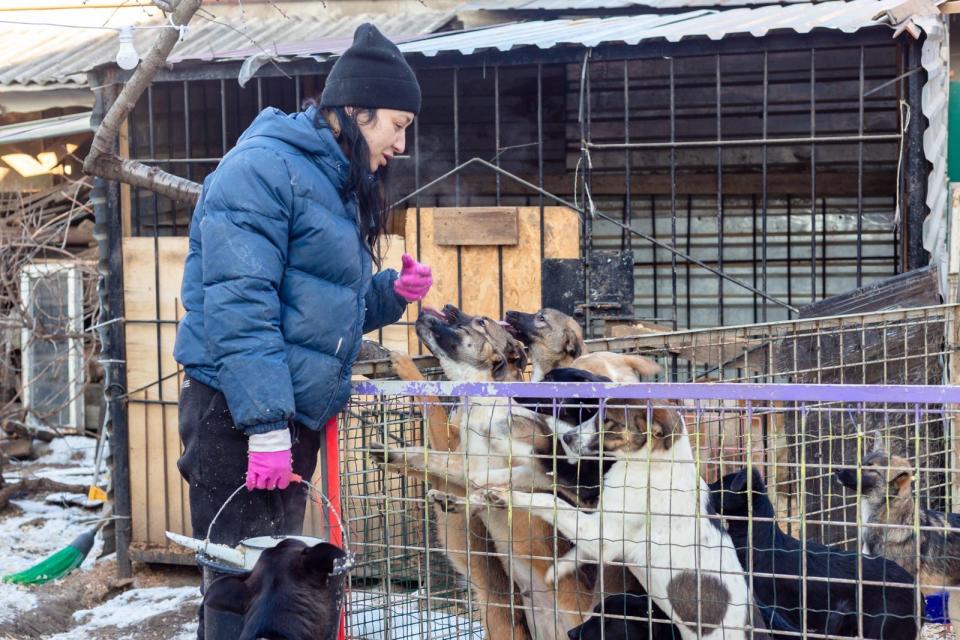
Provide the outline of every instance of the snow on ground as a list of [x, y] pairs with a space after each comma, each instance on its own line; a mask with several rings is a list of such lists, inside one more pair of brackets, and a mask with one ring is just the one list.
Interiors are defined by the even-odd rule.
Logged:
[[29, 611], [35, 607], [37, 603], [37, 597], [24, 588], [18, 586], [0, 582], [0, 622], [5, 622], [11, 620], [19, 614]]
[[[3, 467], [3, 476], [6, 481], [12, 483], [24, 478], [44, 477], [60, 482], [71, 484], [89, 484], [92, 480], [97, 442], [95, 438], [83, 436], [63, 436], [41, 446], [47, 450], [35, 461], [8, 461]], [[101, 487], [105, 485], [105, 475], [98, 483]], [[102, 477], [105, 471], [101, 471]]]
[[[0, 574], [15, 573], [31, 566], [67, 545], [77, 536], [93, 527], [99, 511], [45, 503], [42, 495], [23, 499], [15, 499], [10, 502], [17, 509], [0, 514], [0, 556], [3, 560]], [[90, 482], [96, 439], [78, 436], [68, 436], [52, 441], [49, 453], [34, 461], [7, 464], [5, 478], [9, 482], [16, 482], [21, 477], [38, 477], [36, 471], [56, 470], [49, 465], [65, 465], [68, 471], [88, 465], [85, 482]], [[31, 610], [38, 603], [31, 587], [0, 583], [0, 622], [10, 620], [20, 613]], [[88, 569], [92, 566], [103, 545], [99, 535], [93, 548], [81, 568]]]
[[426, 592], [422, 590], [407, 594], [392, 594], [388, 599], [383, 592], [359, 590], [352, 590], [349, 595], [349, 605], [347, 621], [347, 635], [354, 638], [377, 640], [386, 637], [388, 628], [397, 636], [427, 638], [431, 640], [483, 640], [483, 630], [479, 621], [473, 623], [467, 618], [435, 609], [431, 610]]
[[[135, 638], [138, 626], [153, 617], [167, 613], [195, 607], [200, 603], [200, 592], [195, 586], [173, 588], [161, 587], [131, 589], [109, 600], [94, 608], [75, 612], [72, 617], [79, 625], [69, 631], [53, 636], [49, 640], [86, 640], [96, 636], [99, 630], [110, 628], [121, 630], [130, 629], [130, 638]], [[171, 638], [188, 637], [184, 635], [192, 628], [193, 634], [196, 638], [196, 622], [179, 630], [172, 630]]]
[[[0, 518], [0, 557], [4, 558], [3, 573], [14, 573], [24, 569], [69, 544], [77, 536], [95, 526], [97, 511], [45, 503], [41, 501], [24, 499], [10, 501], [23, 513]], [[102, 540], [98, 536], [95, 546], [88, 556], [83, 566], [90, 567], [102, 546]]]

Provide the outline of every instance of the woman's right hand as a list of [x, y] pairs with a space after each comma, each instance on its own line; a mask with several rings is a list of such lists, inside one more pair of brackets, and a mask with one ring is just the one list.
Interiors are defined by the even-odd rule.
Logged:
[[285, 489], [290, 485], [292, 474], [292, 459], [290, 437], [287, 429], [248, 436], [248, 463], [245, 486], [248, 491], [259, 489], [264, 490]]

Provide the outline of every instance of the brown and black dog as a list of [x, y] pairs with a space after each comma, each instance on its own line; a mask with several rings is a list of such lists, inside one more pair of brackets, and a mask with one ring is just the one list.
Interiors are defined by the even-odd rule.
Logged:
[[533, 313], [525, 313], [511, 310], [506, 313], [506, 320], [512, 334], [524, 343], [528, 348], [533, 370], [533, 381], [542, 380], [546, 373], [555, 368], [574, 368], [588, 371], [596, 375], [606, 377], [615, 382], [638, 382], [644, 377], [654, 377], [662, 371], [658, 364], [642, 356], [609, 352], [599, 352], [587, 353], [582, 330], [575, 319], [555, 309], [545, 308]]
[[[908, 459], [886, 452], [878, 439], [873, 450], [862, 459], [860, 477], [860, 494], [862, 551], [867, 555], [884, 557], [899, 564], [916, 579], [921, 592], [926, 596], [940, 592], [949, 587], [960, 587], [960, 515], [931, 510], [915, 504], [916, 499], [912, 491], [913, 467]], [[960, 590], [950, 589], [949, 614], [954, 629], [960, 629]], [[857, 491], [857, 469], [843, 469], [835, 472], [839, 482], [848, 489]]]
[[[515, 617], [505, 624], [502, 611], [515, 611], [512, 594], [519, 589], [529, 634], [547, 640], [563, 638], [567, 630], [581, 623], [593, 606], [592, 588], [581, 574], [571, 575], [553, 586], [543, 578], [553, 567], [553, 558], [568, 552], [570, 543], [557, 537], [549, 524], [537, 518], [509, 518], [502, 510], [466, 510], [462, 498], [481, 486], [520, 486], [531, 490], [551, 488], [555, 483], [538, 461], [538, 451], [550, 451], [556, 444], [542, 417], [504, 398], [469, 398], [447, 418], [440, 411], [428, 416], [428, 428], [431, 450], [415, 447], [373, 449], [373, 453], [388, 469], [429, 480], [440, 540], [457, 571], [468, 577], [481, 609], [487, 637], [495, 638], [511, 632], [522, 638], [527, 630]], [[415, 325], [419, 338], [440, 361], [448, 380], [481, 382], [520, 381], [526, 362], [522, 346], [495, 320], [467, 315], [449, 304], [442, 313], [423, 312]], [[489, 545], [479, 545], [472, 539], [467, 554], [467, 531], [476, 532], [485, 530]], [[411, 363], [397, 367], [404, 377], [418, 376]], [[500, 561], [499, 570], [493, 569], [492, 554]]]

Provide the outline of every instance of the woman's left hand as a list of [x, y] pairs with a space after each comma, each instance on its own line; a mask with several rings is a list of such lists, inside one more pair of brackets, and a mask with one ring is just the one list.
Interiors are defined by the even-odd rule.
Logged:
[[398, 278], [394, 283], [394, 291], [408, 302], [414, 302], [424, 298], [432, 285], [432, 273], [430, 267], [417, 262], [411, 255], [405, 253], [402, 257], [402, 269]]

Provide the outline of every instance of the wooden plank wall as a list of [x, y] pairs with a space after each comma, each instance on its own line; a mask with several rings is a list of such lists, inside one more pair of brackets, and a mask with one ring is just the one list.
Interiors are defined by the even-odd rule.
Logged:
[[166, 322], [158, 324], [157, 319], [174, 321], [184, 316], [179, 300], [184, 258], [187, 250], [187, 239], [180, 237], [125, 237], [123, 243], [125, 324], [127, 364], [127, 388], [131, 392], [128, 407], [131, 505], [134, 546], [140, 549], [166, 547], [165, 530], [189, 534], [189, 508], [186, 489], [175, 466], [181, 450], [177, 426], [177, 406], [137, 401], [177, 401], [182, 378], [179, 374], [158, 383], [161, 378], [178, 371], [173, 356], [175, 324]]
[[[431, 266], [434, 276], [433, 287], [423, 303], [439, 308], [448, 303], [456, 304], [469, 314], [501, 318], [499, 284], [502, 273], [503, 291], [503, 311], [512, 309], [535, 312], [541, 305], [540, 207], [519, 207], [519, 238], [517, 246], [502, 246], [502, 271], [497, 246], [465, 246], [460, 248], [460, 259], [458, 264], [457, 247], [437, 245], [434, 238], [433, 209], [408, 210], [406, 218], [407, 250], [422, 262]], [[564, 207], [544, 207], [544, 258], [579, 258], [579, 221], [576, 212]], [[419, 343], [412, 324], [409, 328], [409, 353], [420, 353]], [[416, 305], [409, 305], [407, 322], [415, 322], [418, 311]]]

